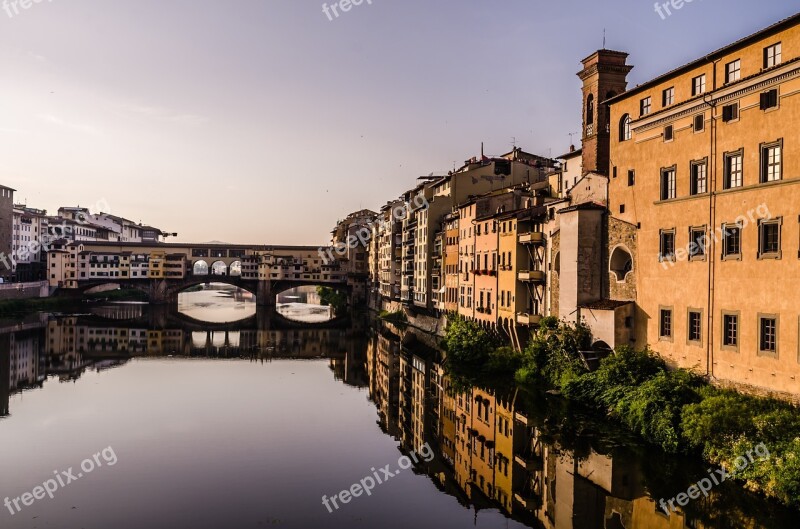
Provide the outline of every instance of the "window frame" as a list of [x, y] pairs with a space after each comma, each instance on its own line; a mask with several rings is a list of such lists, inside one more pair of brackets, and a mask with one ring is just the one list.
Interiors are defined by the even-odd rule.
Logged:
[[[723, 189], [734, 189], [744, 187], [744, 149], [741, 148], [736, 151], [725, 152], [723, 155]], [[731, 177], [733, 173], [730, 171], [731, 167], [730, 161], [735, 158], [739, 158], [739, 170], [738, 172], [739, 176], [738, 185], [733, 186]]]
[[[660, 305], [659, 310], [658, 329], [659, 341], [670, 342], [674, 342], [674, 334], [675, 329], [674, 312], [673, 306], [666, 306]], [[665, 328], [665, 324], [664, 317], [666, 313], [669, 317], [668, 328], [669, 334], [664, 334]]]
[[620, 121], [619, 142], [631, 141], [632, 137], [632, 125], [631, 127], [632, 119], [630, 114], [624, 114]]
[[650, 114], [652, 110], [652, 96], [648, 96], [640, 99], [640, 117], [646, 116]]
[[[758, 224], [758, 241], [757, 258], [760, 260], [777, 260], [781, 259], [782, 253], [782, 217], [776, 217], [778, 218], [763, 219], [759, 219]], [[777, 244], [778, 246], [777, 251], [764, 251], [764, 226], [777, 226]]]
[[[776, 313], [758, 313], [757, 318], [758, 357], [766, 357], [775, 359], [779, 359], [780, 316]], [[765, 349], [762, 347], [764, 343], [763, 329], [762, 324], [765, 320], [774, 320], [774, 350]]]
[[[776, 43], [771, 45], [764, 48], [764, 54], [763, 69], [768, 69], [780, 65], [782, 62], [782, 43], [780, 41]], [[771, 58], [770, 55], [771, 51], [773, 52]], [[772, 64], [769, 64], [771, 60]]]
[[736, 59], [725, 64], [725, 72], [724, 76], [725, 84], [729, 84], [741, 80], [741, 59]]
[[[733, 123], [739, 121], [740, 117], [740, 105], [738, 101], [737, 102], [731, 103], [722, 107], [722, 121], [725, 123]], [[728, 107], [732, 109], [730, 117], [726, 119], [725, 112]]]
[[[705, 114], [701, 113], [694, 116], [693, 121], [693, 125], [692, 125], [694, 133], [699, 133], [705, 131]], [[698, 128], [698, 124], [700, 125]]]
[[674, 105], [675, 101], [675, 87], [673, 86], [668, 88], [667, 88], [662, 91], [662, 107], [666, 108], [667, 107]]
[[674, 125], [667, 125], [664, 129], [663, 136], [663, 140], [666, 144], [667, 143], [674, 141], [675, 138]]
[[[722, 309], [721, 314], [720, 324], [721, 328], [721, 335], [720, 346], [721, 350], [730, 351], [738, 353], [740, 352], [741, 337], [741, 311], [731, 311]], [[727, 336], [726, 318], [735, 318], [736, 327], [735, 340], [735, 345], [726, 344]]]
[[[776, 141], [767, 143], [761, 143], [759, 146], [759, 158], [760, 172], [759, 183], [763, 184], [773, 182], [783, 181], [783, 169], [784, 165], [783, 154], [783, 138], [781, 138]], [[779, 159], [777, 164], [778, 168], [778, 177], [771, 180], [767, 180], [770, 166], [767, 156], [766, 151], [774, 148], [778, 148]]]
[[780, 92], [777, 87], [760, 93], [759, 109], [765, 112], [776, 111], [780, 106]]
[[628, 187], [633, 187], [635, 184], [636, 176], [635, 169], [629, 169], [628, 172]]
[[[677, 164], [669, 167], [662, 167], [660, 171], [660, 200], [663, 201], [672, 200], [677, 198]], [[668, 173], [672, 173], [671, 182], [671, 186], [665, 186], [665, 179]], [[672, 196], [668, 196], [671, 188]]]
[[[708, 228], [704, 224], [703, 226], [689, 226], [689, 244], [688, 249], [689, 257], [689, 261], [706, 261], [708, 252]], [[703, 236], [703, 245], [698, 245], [696, 241], [695, 233], [702, 232]], [[702, 253], [692, 253], [692, 248], [698, 246], [702, 249]]]
[[[691, 345], [702, 346], [704, 337], [704, 328], [703, 321], [704, 309], [689, 307], [687, 310], [687, 345]], [[695, 314], [698, 316], [699, 324], [699, 334], [697, 338], [692, 339], [692, 315]]]
[[[709, 189], [708, 158], [702, 158], [704, 159], [694, 160], [690, 162], [690, 195], [695, 196], [704, 195], [708, 193]], [[704, 177], [703, 178], [704, 187], [703, 191], [699, 191], [699, 182], [702, 181], [698, 178], [696, 179], [699, 175], [699, 168], [703, 168]]]
[[[722, 223], [722, 250], [721, 259], [724, 261], [741, 261], [743, 253], [742, 246], [742, 235], [743, 227], [742, 223]], [[738, 230], [738, 252], [734, 253], [728, 253], [728, 231], [729, 227]]]
[[[668, 229], [663, 229], [659, 230], [659, 262], [676, 262], [676, 251], [677, 247], [676, 236], [676, 228], [670, 228]], [[665, 248], [665, 236], [671, 236], [672, 240], [672, 249], [671, 253], [665, 253], [664, 246]]]
[[706, 75], [705, 73], [692, 78], [692, 95], [693, 97], [701, 95], [706, 92]]

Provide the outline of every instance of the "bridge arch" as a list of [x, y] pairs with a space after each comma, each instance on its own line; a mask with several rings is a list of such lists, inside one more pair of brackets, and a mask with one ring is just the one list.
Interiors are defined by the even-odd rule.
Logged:
[[209, 269], [210, 276], [228, 276], [228, 266], [225, 262], [221, 260], [217, 260], [212, 263]]
[[199, 260], [194, 263], [193, 268], [193, 275], [209, 275], [210, 271], [210, 268], [206, 260]]

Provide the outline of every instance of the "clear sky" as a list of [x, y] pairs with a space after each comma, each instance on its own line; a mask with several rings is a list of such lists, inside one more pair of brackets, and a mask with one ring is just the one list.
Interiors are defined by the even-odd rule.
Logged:
[[54, 211], [60, 204], [89, 206], [105, 200], [113, 213], [179, 233], [178, 240], [281, 244], [318, 244], [326, 242], [334, 222], [360, 207], [375, 209], [414, 185], [417, 176], [446, 171], [479, 152], [483, 140], [488, 155], [508, 152], [514, 137], [518, 146], [533, 153], [556, 156], [568, 150], [570, 133], [580, 130], [580, 60], [602, 46], [606, 27], [606, 47], [631, 53], [633, 86], [795, 13], [799, 7], [795, 0], [693, 0], [663, 20], [650, 0], [577, 1], [505, 0], [372, 0], [328, 20], [319, 0], [43, 0], [15, 10], [9, 0], [0, 12], [0, 183], [17, 189], [17, 202]]

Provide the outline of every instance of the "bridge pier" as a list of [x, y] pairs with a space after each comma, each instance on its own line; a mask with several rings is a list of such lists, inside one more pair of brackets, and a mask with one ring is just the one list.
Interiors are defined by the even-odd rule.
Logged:
[[276, 304], [276, 300], [272, 290], [272, 282], [269, 280], [259, 280], [256, 295], [256, 301], [258, 306], [275, 308]]

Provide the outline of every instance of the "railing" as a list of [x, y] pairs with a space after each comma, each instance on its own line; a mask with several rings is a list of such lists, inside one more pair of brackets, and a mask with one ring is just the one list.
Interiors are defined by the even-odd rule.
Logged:
[[519, 242], [522, 244], [543, 244], [545, 241], [544, 232], [533, 231], [532, 232], [520, 233], [519, 238]]
[[520, 281], [539, 282], [543, 282], [545, 279], [545, 272], [541, 271], [535, 271], [521, 270], [518, 274], [518, 278]]

